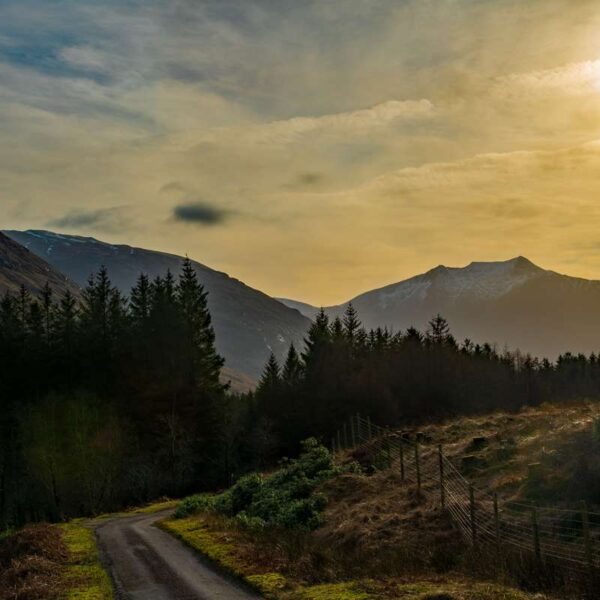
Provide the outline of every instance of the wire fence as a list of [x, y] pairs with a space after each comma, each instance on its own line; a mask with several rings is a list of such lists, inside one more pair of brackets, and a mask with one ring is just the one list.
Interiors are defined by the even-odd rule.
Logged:
[[394, 468], [399, 471], [401, 480], [416, 486], [417, 491], [438, 494], [441, 506], [446, 509], [467, 543], [477, 546], [484, 545], [528, 555], [540, 562], [551, 563], [576, 573], [585, 574], [597, 573], [600, 568], [600, 513], [590, 512], [584, 502], [573, 508], [544, 507], [520, 502], [503, 501], [498, 495], [476, 486], [465, 477], [451, 459], [445, 454], [441, 445], [437, 447], [426, 445], [406, 434], [391, 431], [373, 424], [370, 419], [357, 415], [344, 424], [331, 441], [332, 451], [337, 452], [346, 449], [365, 447], [376, 455], [379, 468]]

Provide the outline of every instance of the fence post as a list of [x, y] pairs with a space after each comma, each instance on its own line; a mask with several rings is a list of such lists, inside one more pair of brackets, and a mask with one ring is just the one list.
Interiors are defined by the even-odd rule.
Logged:
[[444, 508], [446, 504], [445, 499], [445, 485], [444, 474], [443, 451], [442, 446], [443, 445], [439, 444], [438, 449], [439, 464], [440, 486], [440, 497], [441, 507]]
[[401, 436], [400, 445], [400, 466], [401, 480], [404, 481], [405, 479], [405, 474], [404, 453], [404, 441], [402, 437]]
[[474, 493], [474, 489], [472, 484], [469, 484], [469, 489], [470, 511], [470, 520], [472, 540], [473, 545], [476, 545], [477, 534], [476, 513]]
[[533, 538], [534, 552], [537, 559], [540, 560], [541, 558], [541, 549], [540, 542], [539, 529], [538, 516], [537, 509], [534, 507], [531, 514], [532, 520]]
[[494, 521], [495, 537], [497, 550], [501, 549], [500, 548], [500, 523], [499, 518], [498, 497], [496, 491], [493, 496], [494, 510]]
[[347, 429], [347, 425], [344, 421], [343, 427], [343, 431], [344, 447], [346, 450], [349, 446], [348, 433]]
[[417, 491], [419, 495], [421, 491], [421, 481], [420, 458], [419, 445], [418, 441], [415, 444], [415, 461], [416, 465], [417, 487]]
[[584, 500], [582, 503], [582, 526], [585, 548], [586, 561], [590, 572], [593, 568], [593, 560], [592, 543], [590, 533], [590, 529], [589, 516], [587, 504]]
[[387, 464], [388, 470], [392, 465], [391, 448], [389, 436], [390, 434], [389, 426], [386, 430], [385, 444], [386, 454]]
[[372, 426], [370, 416], [367, 416], [367, 421], [368, 439], [371, 440], [372, 438]]
[[354, 418], [352, 417], [351, 416], [350, 421], [351, 436], [352, 448], [356, 447], [356, 436]]

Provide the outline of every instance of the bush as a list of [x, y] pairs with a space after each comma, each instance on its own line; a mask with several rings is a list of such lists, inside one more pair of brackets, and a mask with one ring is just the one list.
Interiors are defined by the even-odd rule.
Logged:
[[199, 512], [213, 509], [214, 501], [214, 496], [206, 494], [199, 494], [201, 495], [196, 495], [185, 498], [178, 506], [174, 514], [175, 518], [184, 518], [192, 514]]
[[183, 501], [175, 515], [179, 517], [203, 510], [212, 510], [221, 515], [237, 518], [238, 522], [249, 528], [258, 529], [271, 526], [293, 529], [315, 529], [321, 522], [321, 513], [326, 504], [326, 498], [315, 490], [319, 485], [340, 471], [335, 467], [330, 452], [313, 438], [302, 443], [302, 452], [296, 460], [284, 459], [276, 472], [268, 478], [264, 478], [258, 474], [247, 475], [225, 492], [209, 499], [205, 496], [194, 496]]

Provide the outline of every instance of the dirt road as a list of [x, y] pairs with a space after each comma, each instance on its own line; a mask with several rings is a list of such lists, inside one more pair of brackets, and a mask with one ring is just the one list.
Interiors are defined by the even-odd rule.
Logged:
[[154, 525], [159, 520], [169, 513], [164, 513], [118, 518], [99, 525], [96, 530], [104, 563], [112, 574], [116, 587], [118, 600], [256, 600], [260, 597], [229, 580], [200, 559], [193, 552], [180, 542]]

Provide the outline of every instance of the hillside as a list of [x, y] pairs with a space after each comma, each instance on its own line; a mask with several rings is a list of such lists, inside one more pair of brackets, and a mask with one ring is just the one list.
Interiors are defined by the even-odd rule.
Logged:
[[[577, 586], [587, 584], [551, 566], [538, 567], [532, 559], [531, 507], [538, 503], [542, 555], [550, 560], [560, 547], [545, 543], [554, 514], [561, 518], [552, 525], [555, 535], [581, 536], [581, 500], [587, 500], [590, 512], [600, 508], [600, 461], [590, 456], [590, 448], [598, 448], [600, 438], [595, 432], [600, 414], [599, 404], [584, 402], [566, 405], [550, 405], [514, 413], [499, 413], [473, 418], [455, 419], [442, 424], [389, 433], [392, 439], [421, 440], [421, 492], [416, 487], [410, 457], [405, 455], [406, 480], [397, 455], [388, 463], [386, 445], [377, 438], [353, 449], [336, 453], [336, 465], [329, 462], [325, 453], [314, 448], [268, 477], [246, 477], [229, 491], [217, 497], [197, 496], [186, 500], [165, 528], [255, 585], [268, 597], [281, 599], [316, 598], [443, 600], [498, 600], [553, 597], [558, 598], [586, 597]], [[523, 522], [528, 535], [516, 554], [504, 544], [500, 556], [494, 543], [489, 545], [481, 495], [496, 491], [501, 499], [501, 516], [510, 540], [519, 534], [509, 523], [508, 506], [526, 506]], [[438, 443], [442, 444], [448, 463], [474, 483], [478, 530], [475, 551], [470, 544], [470, 529], [465, 533], [455, 499], [457, 482], [446, 469], [446, 508], [441, 508], [438, 462]], [[593, 536], [599, 525], [593, 521]], [[521, 587], [537, 594], [514, 589]]]
[[44, 287], [48, 282], [56, 293], [61, 294], [69, 290], [75, 295], [79, 295], [79, 287], [60, 272], [35, 254], [0, 232], [0, 294], [7, 292], [17, 293], [23, 284], [32, 295], [39, 295]]
[[[522, 256], [503, 262], [474, 262], [463, 268], [454, 268], [441, 265], [421, 275], [359, 295], [351, 300], [365, 326], [369, 328], [387, 327], [397, 331], [413, 326], [425, 331], [429, 318], [440, 312], [449, 322], [453, 333], [459, 341], [468, 338], [475, 342], [493, 342], [501, 349], [505, 346], [517, 348], [534, 355], [553, 359], [565, 351], [589, 353], [598, 351], [600, 345], [600, 282], [571, 277], [540, 268]], [[282, 300], [310, 317], [317, 308], [293, 301]], [[341, 315], [347, 303], [329, 307], [325, 311], [332, 316]]]
[[[309, 320], [297, 311], [289, 308], [265, 294], [224, 273], [216, 271], [198, 262], [193, 262], [200, 281], [209, 293], [208, 300], [217, 340], [217, 349], [225, 358], [227, 367], [240, 375], [242, 379], [257, 380], [272, 350], [281, 360], [292, 342], [300, 346], [309, 325]], [[179, 256], [122, 245], [108, 244], [92, 238], [62, 235], [45, 231], [7, 231], [6, 234], [69, 276], [80, 285], [84, 286], [90, 274], [96, 271], [103, 265], [107, 267], [113, 283], [125, 293], [129, 292], [141, 272], [152, 277], [165, 274], [169, 270], [174, 273], [179, 272], [183, 258]]]

